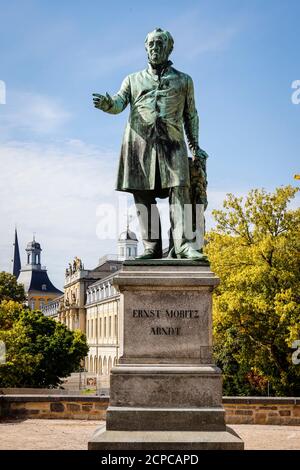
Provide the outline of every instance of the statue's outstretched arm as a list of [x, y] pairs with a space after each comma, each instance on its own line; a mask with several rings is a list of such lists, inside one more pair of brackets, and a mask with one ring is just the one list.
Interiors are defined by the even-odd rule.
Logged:
[[117, 114], [123, 111], [126, 107], [130, 101], [131, 92], [130, 91], [130, 81], [129, 77], [126, 77], [123, 82], [120, 89], [117, 94], [111, 97], [107, 92], [105, 96], [94, 93], [93, 96], [94, 106], [99, 109], [105, 112], [112, 114]]

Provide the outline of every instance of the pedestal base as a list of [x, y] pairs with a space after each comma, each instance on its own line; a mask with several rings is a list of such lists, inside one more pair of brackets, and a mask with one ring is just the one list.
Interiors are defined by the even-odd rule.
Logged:
[[221, 371], [213, 364], [212, 351], [212, 290], [220, 282], [211, 271], [209, 266], [184, 260], [183, 264], [173, 260], [171, 264], [155, 260], [151, 263], [141, 262], [126, 262], [114, 280], [120, 291], [120, 351], [119, 364], [110, 371], [110, 405], [107, 411], [106, 427], [98, 429], [89, 444], [89, 450], [211, 450], [218, 449], [243, 450], [243, 442], [232, 430], [225, 425], [225, 413], [222, 407], [222, 382]]
[[101, 451], [112, 450], [153, 450], [157, 451], [164, 450], [244, 450], [244, 442], [228, 427], [223, 431], [151, 431], [107, 431], [105, 425], [96, 430], [95, 434], [89, 442], [88, 449]]

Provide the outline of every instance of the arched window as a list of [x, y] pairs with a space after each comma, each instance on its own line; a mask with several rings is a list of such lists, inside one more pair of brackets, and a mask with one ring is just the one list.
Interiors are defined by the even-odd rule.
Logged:
[[108, 358], [104, 357], [103, 362], [103, 375], [107, 375], [107, 359]]
[[109, 357], [108, 364], [108, 372], [107, 372], [109, 375], [112, 367], [112, 359], [113, 358]]

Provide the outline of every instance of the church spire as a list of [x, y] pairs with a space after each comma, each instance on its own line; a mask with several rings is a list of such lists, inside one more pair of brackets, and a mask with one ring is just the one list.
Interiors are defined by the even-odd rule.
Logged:
[[17, 230], [15, 227], [15, 236], [14, 247], [13, 266], [13, 275], [17, 278], [18, 278], [20, 273], [21, 267], [20, 255], [19, 248], [17, 232]]

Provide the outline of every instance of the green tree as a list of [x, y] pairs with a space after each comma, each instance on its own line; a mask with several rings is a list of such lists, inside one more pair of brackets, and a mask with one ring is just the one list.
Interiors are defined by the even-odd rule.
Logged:
[[16, 277], [10, 273], [4, 272], [0, 272], [0, 302], [3, 300], [13, 300], [17, 302], [23, 302], [26, 298], [23, 285], [17, 283]]
[[229, 193], [223, 204], [223, 210], [213, 211], [218, 226], [208, 234], [207, 252], [213, 269], [222, 280], [214, 295], [214, 334], [216, 359], [224, 374], [224, 392], [229, 395], [244, 394], [266, 395], [268, 382], [272, 394], [281, 395], [300, 395], [300, 365], [293, 364], [291, 347], [294, 340], [300, 339], [300, 209], [291, 210], [288, 205], [299, 189], [289, 186], [278, 188], [273, 194], [262, 190], [252, 190], [244, 200]]
[[0, 365], [0, 387], [55, 387], [61, 384], [60, 377], [66, 377], [79, 368], [81, 362], [87, 354], [88, 348], [85, 335], [78, 330], [72, 332], [62, 324], [46, 317], [40, 311], [32, 311], [16, 302], [3, 300], [0, 305], [0, 339], [6, 344], [6, 362]]

